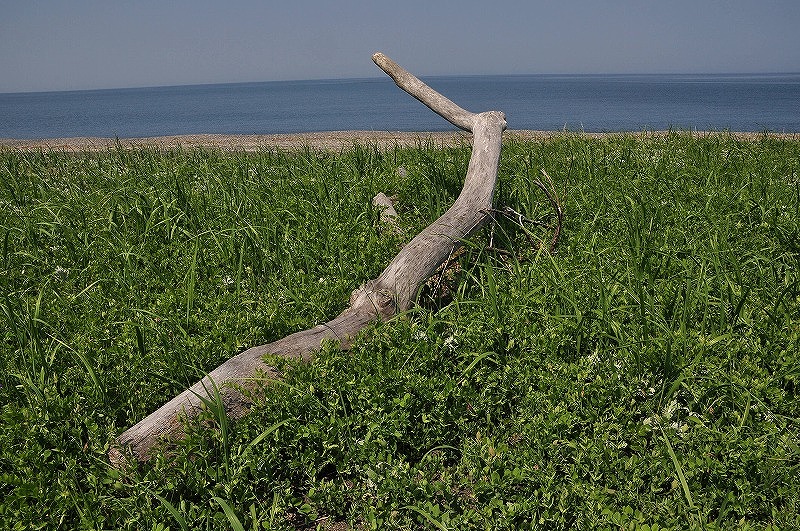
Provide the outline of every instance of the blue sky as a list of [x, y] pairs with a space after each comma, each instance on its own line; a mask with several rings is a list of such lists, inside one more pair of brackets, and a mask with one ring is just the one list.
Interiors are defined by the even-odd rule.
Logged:
[[385, 2], [301, 0], [271, 1], [139, 0], [124, 3], [111, 0], [0, 0], [0, 92], [63, 90], [207, 83], [380, 76], [370, 57], [374, 51], [382, 51], [418, 75], [517, 73], [676, 73], [800, 72], [800, 0], [647, 0], [437, 1], [397, 0]]

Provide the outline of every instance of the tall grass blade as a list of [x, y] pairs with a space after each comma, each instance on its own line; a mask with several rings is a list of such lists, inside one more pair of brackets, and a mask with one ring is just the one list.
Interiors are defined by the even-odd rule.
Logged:
[[101, 397], [105, 397], [105, 389], [101, 381], [98, 377], [91, 364], [85, 354], [81, 353], [54, 336], [52, 339], [60, 346], [62, 346], [71, 352], [80, 362], [86, 371], [95, 387], [100, 393]]
[[489, 357], [496, 354], [495, 352], [491, 351], [486, 351], [475, 356], [472, 362], [466, 367], [462, 373], [461, 378], [466, 378], [470, 371], [479, 363], [483, 360], [487, 358], [491, 361], [497, 366], [497, 361]]
[[244, 450], [241, 455], [243, 457], [255, 446], [261, 442], [262, 440], [282, 426], [288, 423], [291, 419], [285, 419], [274, 424], [268, 428], [258, 436], [251, 441]]
[[211, 498], [218, 503], [223, 510], [231, 526], [234, 531], [244, 531], [244, 528], [242, 524], [235, 513], [225, 500], [219, 497], [215, 497]]
[[199, 249], [199, 235], [195, 239], [192, 253], [192, 257], [187, 276], [186, 310], [186, 322], [188, 323], [194, 303], [195, 295], [195, 289], [197, 278], [197, 261]]
[[440, 445], [434, 447], [429, 450], [420, 458], [420, 462], [424, 461], [429, 455], [436, 451], [441, 450], [447, 449], [452, 450], [457, 452], [460, 450], [453, 446], [444, 444]]
[[663, 439], [667, 447], [667, 450], [675, 468], [684, 496], [691, 509], [695, 509], [692, 496], [681, 465], [677, 457], [667, 436], [662, 427], [661, 430]]
[[229, 421], [219, 388], [212, 379], [210, 391], [203, 382], [203, 386], [208, 396], [204, 396], [196, 392], [192, 391], [195, 396], [207, 407], [214, 417], [220, 429], [222, 440], [225, 467], [226, 471], [230, 471], [230, 452]]
[[429, 513], [415, 505], [408, 505], [402, 508], [409, 509], [419, 514], [429, 521], [433, 526], [442, 531], [448, 531], [448, 528], [442, 523], [437, 520]]
[[160, 502], [170, 513], [179, 525], [182, 531], [189, 531], [189, 527], [185, 519], [175, 507], [167, 500], [165, 498], [154, 492], [152, 493]]

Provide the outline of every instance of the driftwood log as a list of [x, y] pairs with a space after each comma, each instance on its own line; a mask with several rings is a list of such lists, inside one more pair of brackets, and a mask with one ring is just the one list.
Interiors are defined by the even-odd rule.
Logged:
[[183, 432], [182, 419], [195, 417], [205, 402], [221, 400], [228, 418], [240, 418], [251, 404], [240, 390], [255, 388], [257, 379], [277, 379], [280, 375], [262, 359], [265, 354], [309, 360], [326, 340], [337, 341], [343, 350], [348, 348], [355, 335], [372, 321], [389, 318], [410, 307], [422, 285], [448, 257], [454, 246], [483, 224], [492, 206], [501, 149], [501, 137], [506, 125], [504, 113], [497, 111], [474, 113], [468, 112], [432, 89], [383, 54], [375, 53], [372, 60], [404, 90], [454, 125], [473, 134], [471, 155], [463, 189], [453, 205], [441, 216], [408, 243], [377, 278], [366, 283], [352, 293], [349, 307], [331, 321], [268, 344], [250, 348], [229, 359], [191, 387], [178, 395], [119, 436], [108, 455], [113, 465], [120, 466], [130, 458], [140, 461], [147, 460], [156, 446], [163, 441], [180, 437]]

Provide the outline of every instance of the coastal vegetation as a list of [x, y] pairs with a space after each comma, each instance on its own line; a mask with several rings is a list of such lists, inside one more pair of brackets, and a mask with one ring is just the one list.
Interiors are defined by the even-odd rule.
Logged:
[[[445, 271], [421, 292], [416, 307], [389, 321], [368, 326], [345, 353], [329, 343], [309, 364], [271, 358], [285, 378], [261, 384], [249, 415], [233, 423], [212, 400], [202, 415], [185, 426], [186, 436], [137, 468], [115, 469], [106, 456], [116, 436], [235, 353], [326, 321], [346, 307], [350, 292], [379, 273], [402, 245], [448, 208], [461, 188], [470, 154], [470, 145], [380, 148], [363, 142], [336, 153], [305, 148], [244, 153], [205, 149], [122, 148], [86, 153], [2, 149], [0, 160], [0, 527], [11, 529], [325, 529], [338, 521], [368, 529], [660, 528], [783, 529], [800, 525], [800, 140], [765, 136], [753, 139], [674, 132], [593, 137], [562, 132], [537, 141], [504, 141], [495, 201], [538, 223], [500, 218], [467, 242]], [[552, 209], [536, 185], [542, 168], [551, 176], [566, 214], [558, 247], [550, 253]], [[397, 197], [397, 228], [385, 227], [370, 199], [380, 191]]]

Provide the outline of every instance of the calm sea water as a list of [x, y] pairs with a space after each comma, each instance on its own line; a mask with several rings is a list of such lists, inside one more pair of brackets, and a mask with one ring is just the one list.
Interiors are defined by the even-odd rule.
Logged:
[[[455, 128], [396, 87], [388, 78], [227, 84], [61, 92], [0, 94], [0, 137], [25, 139], [80, 136], [127, 137], [209, 133], [234, 134], [260, 134], [339, 130], [446, 131]], [[495, 109], [505, 111], [510, 129], [609, 131], [634, 131], [667, 129], [800, 132], [800, 74], [771, 74], [763, 75], [544, 75], [429, 77], [424, 81], [463, 107], [476, 112]]]

